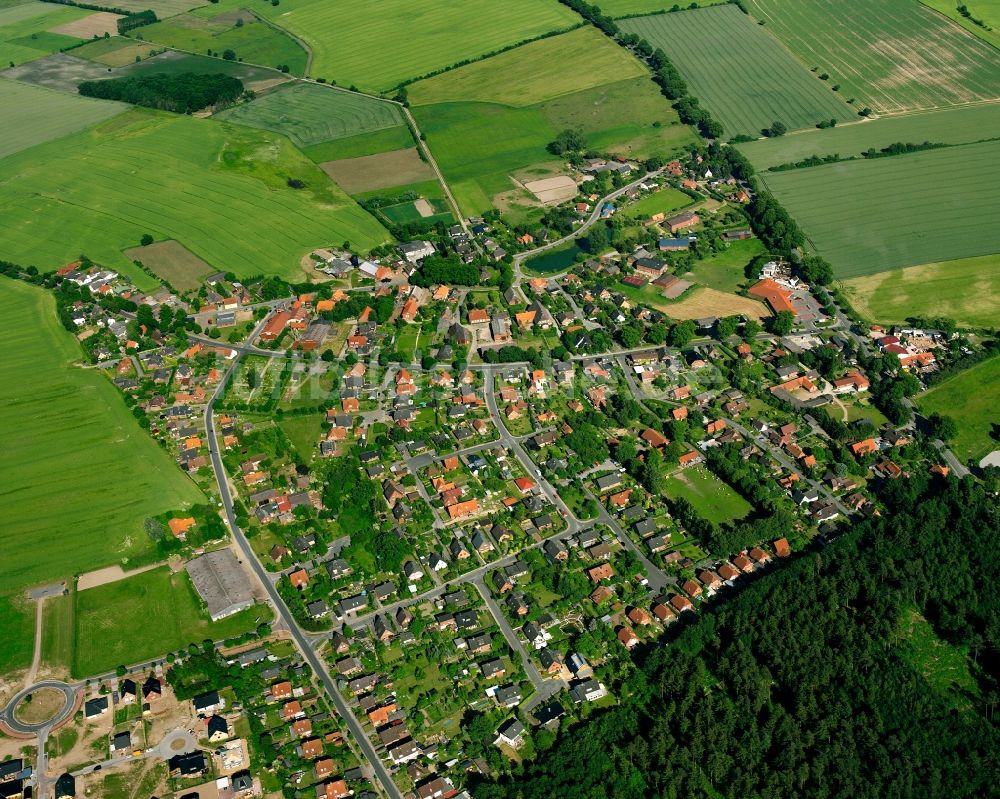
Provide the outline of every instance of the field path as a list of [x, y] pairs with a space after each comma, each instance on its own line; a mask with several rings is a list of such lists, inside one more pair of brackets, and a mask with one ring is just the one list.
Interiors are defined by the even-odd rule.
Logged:
[[40, 664], [44, 610], [45, 596], [40, 596], [36, 601], [36, 618], [33, 657], [31, 665], [24, 679], [24, 687], [26, 688], [34, 684]]
[[418, 145], [435, 174], [445, 193], [454, 215], [464, 232], [469, 233], [467, 223], [435, 159], [425, 141], [414, 118], [410, 112], [409, 108], [400, 104], [402, 110], [413, 130], [416, 134], [416, 138]]

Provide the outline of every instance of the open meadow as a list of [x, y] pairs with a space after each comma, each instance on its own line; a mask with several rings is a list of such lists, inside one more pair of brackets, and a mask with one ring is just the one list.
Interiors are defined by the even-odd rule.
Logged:
[[401, 126], [391, 127], [328, 141], [302, 148], [303, 152], [312, 160], [317, 163], [349, 158], [354, 158], [415, 147], [415, 142], [408, 126]]
[[934, 318], [943, 316], [953, 319], [961, 325], [1000, 328], [1000, 253], [983, 256], [921, 265], [854, 278], [843, 282], [842, 286], [855, 310], [870, 321], [884, 323], [905, 323], [908, 317]]
[[231, 122], [272, 131], [286, 135], [301, 148], [324, 142], [401, 126], [405, 128], [402, 115], [397, 106], [368, 97], [315, 84], [297, 82], [267, 93], [248, 103], [237, 105], [223, 111], [215, 116]]
[[671, 187], [667, 187], [648, 194], [623, 209], [622, 214], [631, 219], [646, 219], [658, 213], [670, 213], [695, 203], [692, 198], [680, 190]]
[[971, 15], [985, 23], [987, 27], [977, 25], [959, 13], [958, 8], [962, 3], [951, 0], [920, 0], [924, 5], [946, 16], [976, 36], [1000, 49], [1000, 4], [995, 0], [981, 0], [973, 3]]
[[49, 32], [51, 28], [80, 20], [94, 13], [83, 9], [40, 2], [30, 2], [9, 7], [0, 7], [0, 64], [5, 66], [21, 64], [80, 43], [80, 37]]
[[[618, 18], [626, 16], [646, 15], [666, 12], [677, 5], [673, 0], [601, 0], [599, 5], [603, 12], [609, 16]], [[704, 7], [725, 3], [730, 0], [698, 0], [698, 7]], [[680, 4], [680, 8], [687, 8], [688, 4]]]
[[936, 385], [928, 391], [915, 398], [915, 403], [922, 414], [928, 415], [936, 412], [954, 419], [958, 427], [958, 435], [950, 444], [953, 451], [963, 461], [970, 459], [976, 462], [994, 450], [1000, 449], [1000, 441], [990, 437], [995, 425], [1000, 424], [997, 398], [1000, 394], [1000, 357], [993, 357]]
[[811, 127], [823, 120], [845, 121], [855, 117], [855, 113], [840, 96], [773, 41], [766, 31], [732, 4], [712, 8], [628, 19], [620, 22], [621, 30], [644, 37], [653, 47], [661, 47], [683, 76], [691, 91], [723, 126], [727, 135], [758, 135], [776, 120], [783, 122], [789, 130]]
[[[362, 252], [389, 239], [385, 229], [333, 184], [317, 166], [303, 157], [285, 137], [216, 121], [136, 110], [60, 141], [25, 150], [0, 161], [0, 206], [5, 207], [5, 254], [9, 259], [51, 271], [85, 253], [97, 262], [141, 276], [121, 250], [136, 245], [146, 232], [158, 240], [174, 239], [216, 269], [244, 276], [268, 273], [294, 278], [301, 275], [300, 258], [312, 248], [348, 240]], [[297, 190], [286, 183], [290, 179], [301, 180], [306, 187]]]
[[144, 553], [152, 546], [141, 525], [145, 517], [186, 507], [203, 499], [202, 494], [150, 437], [141, 430], [112, 384], [96, 370], [85, 370], [73, 365], [82, 355], [76, 340], [58, 322], [52, 297], [40, 289], [4, 278], [0, 292], [0, 336], [7, 351], [0, 365], [0, 424], [5, 432], [0, 499], [4, 520], [0, 533], [0, 557], [4, 564], [4, 590], [11, 590], [62, 578]]
[[856, 108], [867, 106], [884, 114], [960, 104], [1000, 97], [1000, 60], [995, 49], [948, 19], [915, 0], [851, 0], [850, 4], [832, 0], [745, 0], [750, 14], [785, 45], [807, 66], [829, 74], [829, 84], [840, 84], [842, 96], [856, 98]]
[[751, 505], [733, 489], [702, 465], [677, 470], [666, 478], [666, 496], [673, 498], [680, 497], [686, 499], [701, 516], [717, 524], [733, 521], [744, 517], [752, 510]]
[[71, 51], [74, 57], [87, 59], [113, 68], [128, 66], [135, 63], [137, 56], [140, 60], [150, 57], [156, 49], [152, 44], [116, 35], [109, 38], [101, 38]]
[[735, 293], [742, 285], [748, 283], [744, 270], [751, 260], [766, 251], [762, 243], [757, 237], [729, 243], [726, 249], [694, 262], [691, 272], [684, 275], [685, 279], [719, 291]]
[[1000, 252], [1000, 225], [995, 224], [1000, 212], [1000, 142], [984, 142], [866, 161], [855, 161], [766, 174], [765, 183], [801, 226], [811, 247], [832, 263], [837, 278], [848, 278], [938, 260], [942, 261]]
[[878, 150], [895, 143], [921, 144], [925, 142], [944, 144], [963, 144], [1000, 137], [1000, 104], [983, 104], [926, 111], [898, 116], [889, 116], [826, 129], [810, 129], [775, 138], [764, 139], [737, 145], [759, 172], [774, 166], [798, 162], [813, 156], [823, 157], [833, 155], [844, 157], [855, 157], [872, 148]]

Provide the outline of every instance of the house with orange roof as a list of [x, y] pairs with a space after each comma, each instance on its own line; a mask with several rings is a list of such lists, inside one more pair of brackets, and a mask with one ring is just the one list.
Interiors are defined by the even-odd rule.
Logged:
[[696, 451], [690, 451], [683, 454], [679, 457], [679, 465], [683, 467], [701, 461], [701, 455]]
[[489, 322], [490, 318], [486, 310], [475, 308], [468, 312], [468, 324], [484, 324]]
[[832, 384], [834, 394], [859, 393], [867, 390], [870, 386], [869, 380], [864, 376], [858, 372], [854, 372], [841, 378], [834, 380]]
[[770, 278], [766, 278], [757, 282], [748, 290], [748, 294], [766, 302], [775, 314], [785, 311], [795, 314], [797, 313], [790, 299], [791, 293]]
[[686, 419], [688, 415], [688, 409], [684, 406], [679, 407], [671, 409], [671, 415], [674, 420], [679, 421]]
[[250, 486], [257, 485], [268, 480], [268, 474], [264, 472], [255, 471], [244, 475], [243, 478], [245, 485]]
[[435, 301], [444, 301], [449, 297], [450, 289], [447, 285], [442, 284], [435, 289], [432, 296]]
[[359, 412], [359, 401], [357, 398], [349, 397], [342, 400], [342, 411], [345, 413], [355, 413]]
[[403, 306], [400, 316], [405, 322], [410, 323], [414, 322], [415, 320], [418, 308], [418, 304], [416, 298], [410, 297]]
[[336, 302], [332, 299], [324, 299], [326, 300], [321, 300], [316, 303], [316, 311], [319, 313], [332, 311], [334, 309]]
[[593, 583], [598, 583], [604, 580], [613, 578], [615, 574], [613, 567], [609, 563], [604, 563], [587, 570], [588, 577]]
[[449, 516], [453, 520], [467, 516], [477, 512], [479, 508], [477, 499], [474, 498], [467, 501], [454, 504], [448, 508]]
[[304, 569], [300, 569], [289, 574], [288, 578], [291, 585], [295, 588], [301, 590], [309, 584], [309, 577], [307, 571]]
[[618, 629], [616, 636], [620, 642], [627, 650], [631, 650], [640, 643], [640, 640], [632, 629], [624, 625]]
[[783, 558], [787, 557], [792, 553], [787, 538], [781, 538], [774, 541], [774, 548], [777, 556]]
[[536, 487], [536, 483], [529, 477], [520, 477], [514, 481], [516, 486], [522, 495], [528, 494]]
[[186, 517], [182, 518], [173, 518], [168, 521], [168, 526], [172, 534], [179, 540], [185, 540], [187, 532], [196, 524], [194, 517]]
[[855, 456], [859, 456], [876, 453], [878, 450], [878, 444], [874, 439], [870, 438], [853, 443], [850, 446], [851, 451]]
[[627, 489], [612, 495], [609, 499], [610, 503], [615, 507], [622, 508], [626, 506], [630, 498], [632, 491], [631, 489]]
[[661, 449], [669, 444], [669, 440], [659, 432], [647, 427], [639, 437], [652, 447], [656, 449]]

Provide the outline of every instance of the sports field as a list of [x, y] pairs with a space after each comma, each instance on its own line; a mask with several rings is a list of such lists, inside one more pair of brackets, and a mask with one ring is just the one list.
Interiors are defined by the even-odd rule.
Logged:
[[1000, 97], [1000, 60], [995, 49], [916, 0], [851, 0], [850, 4], [834, 0], [745, 0], [752, 17], [766, 22], [766, 28], [808, 66], [830, 74], [829, 82], [841, 84], [841, 95], [857, 98], [856, 107], [868, 106], [880, 112], [891, 113], [944, 106]]
[[260, 6], [259, 12], [306, 42], [313, 50], [312, 75], [377, 92], [390, 90], [403, 81], [421, 76], [555, 30], [566, 29], [582, 22], [579, 16], [555, 0], [508, 0], [500, 4], [489, 0], [464, 0], [460, 3], [443, 0], [384, 0], [374, 3], [363, 0], [284, 0], [277, 6]]
[[919, 144], [926, 142], [949, 144], [964, 144], [1000, 136], [1000, 103], [932, 110], [899, 116], [883, 117], [822, 130], [816, 129], [805, 130], [778, 138], [765, 139], [738, 145], [759, 172], [773, 166], [800, 161], [815, 155], [822, 157], [836, 154], [844, 157], [857, 156], [871, 148], [880, 149], [895, 143]]
[[640, 35], [653, 46], [662, 48], [686, 80], [691, 91], [723, 126], [727, 135], [758, 135], [776, 120], [783, 122], [789, 130], [811, 127], [823, 120], [847, 121], [857, 115], [842, 98], [771, 39], [767, 32], [732, 4], [706, 9], [628, 19], [620, 22], [622, 30]]
[[[295, 278], [301, 275], [300, 258], [311, 249], [347, 239], [362, 252], [389, 239], [384, 228], [341, 191], [284, 137], [224, 122], [136, 110], [65, 139], [26, 150], [0, 161], [0, 206], [5, 208], [5, 256], [49, 271], [71, 261], [82, 252], [98, 262], [142, 276], [120, 250], [137, 244], [145, 232], [158, 240], [174, 239], [216, 269], [243, 276], [267, 273]], [[288, 187], [289, 178], [303, 181], [305, 189]]]
[[954, 419], [958, 426], [958, 435], [950, 444], [957, 457], [962, 460], [970, 459], [977, 462], [992, 451], [1000, 448], [1000, 442], [990, 436], [994, 425], [1000, 424], [997, 398], [1000, 394], [1000, 357], [994, 357], [948, 379], [916, 398], [915, 402], [922, 414], [927, 415], [936, 412]]
[[988, 28], [977, 25], [964, 17], [958, 12], [957, 8], [960, 3], [955, 0], [920, 0], [924, 5], [946, 16], [976, 36], [991, 44], [995, 47], [1000, 48], [1000, 3], [995, 0], [973, 0], [970, 13], [976, 18], [987, 24]]
[[216, 115], [228, 121], [285, 134], [295, 143], [302, 147], [403, 125], [402, 116], [397, 106], [361, 95], [308, 83], [295, 83], [265, 94], [250, 103], [235, 106]]
[[800, 224], [812, 248], [831, 262], [838, 277], [849, 278], [923, 263], [1000, 253], [1000, 162], [1000, 142], [985, 142], [867, 161], [855, 161], [764, 175], [767, 186]]
[[49, 29], [87, 17], [93, 12], [82, 9], [39, 2], [30, 2], [10, 7], [0, 7], [0, 63], [5, 67], [30, 61], [79, 43], [81, 38], [49, 32]]
[[0, 159], [19, 151], [43, 142], [60, 138], [126, 111], [129, 107], [122, 104], [67, 94], [48, 89], [0, 78], [0, 108], [3, 108], [5, 134], [0, 140]]
[[0, 340], [4, 341], [5, 355], [0, 361], [0, 426], [4, 431], [4, 457], [0, 463], [0, 508], [4, 508], [0, 535], [0, 559], [4, 564], [5, 591], [63, 578], [146, 552], [151, 543], [142, 528], [144, 518], [201, 501], [202, 495], [155, 442], [141, 430], [112, 384], [101, 373], [72, 366], [82, 355], [75, 338], [60, 326], [50, 294], [26, 284], [3, 278], [0, 287]]
[[164, 566], [119, 581], [76, 592], [74, 611], [74, 650], [71, 672], [74, 677], [82, 678], [112, 671], [118, 666], [144, 661], [207, 639], [217, 640], [241, 634], [271, 620], [273, 614], [266, 605], [258, 604], [217, 622], [210, 621], [186, 571], [172, 573]]
[[842, 284], [855, 310], [871, 321], [886, 323], [905, 323], [908, 317], [949, 317], [961, 325], [989, 327], [1000, 327], [1000, 254], [983, 256], [921, 265], [850, 279]]
[[723, 523], [742, 518], [752, 510], [751, 506], [729, 486], [702, 465], [698, 465], [691, 467], [677, 470], [666, 479], [666, 496], [671, 497], [681, 497], [689, 501], [698, 513], [705, 518], [715, 523]]

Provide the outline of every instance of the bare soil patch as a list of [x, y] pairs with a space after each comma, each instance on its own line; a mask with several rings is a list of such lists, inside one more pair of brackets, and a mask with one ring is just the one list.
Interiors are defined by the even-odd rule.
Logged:
[[546, 205], [552, 205], [567, 201], [575, 196], [577, 192], [577, 184], [571, 177], [562, 175], [524, 183], [525, 188], [537, 197], [539, 201]]
[[20, 702], [13, 713], [20, 722], [27, 724], [40, 724], [54, 717], [63, 707], [65, 703], [65, 698], [61, 691], [50, 688], [42, 688], [29, 695], [30, 701], [26, 698]]
[[96, 36], [101, 38], [106, 34], [113, 36], [118, 34], [117, 21], [123, 16], [109, 12], [96, 12], [83, 18], [52, 28], [48, 32], [84, 39], [92, 39]]
[[665, 309], [670, 317], [681, 320], [694, 319], [712, 316], [722, 317], [732, 315], [743, 315], [749, 318], [762, 319], [770, 315], [763, 304], [754, 300], [704, 287], [700, 287], [693, 290], [685, 299], [671, 304]]
[[420, 216], [424, 218], [432, 216], [435, 214], [435, 210], [429, 201], [423, 198], [414, 201], [414, 206]]
[[215, 271], [210, 265], [192, 253], [177, 241], [169, 240], [142, 247], [131, 248], [123, 252], [131, 260], [138, 260], [179, 291], [187, 291], [199, 288], [202, 279]]
[[417, 148], [409, 148], [379, 154], [326, 162], [319, 165], [325, 172], [348, 193], [352, 194], [410, 184], [434, 179], [434, 174], [429, 165], [420, 159]]
[[115, 582], [158, 567], [163, 564], [156, 563], [127, 572], [124, 571], [120, 565], [114, 565], [83, 574], [78, 578], [77, 587], [78, 591], [84, 590]]
[[79, 83], [91, 80], [98, 80], [114, 76], [107, 67], [63, 53], [58, 53], [1, 71], [0, 76], [76, 94]]
[[673, 300], [678, 298], [693, 285], [692, 283], [681, 279], [679, 279], [668, 287], [664, 289], [662, 293], [665, 298]]

